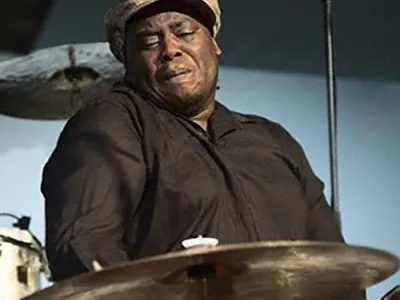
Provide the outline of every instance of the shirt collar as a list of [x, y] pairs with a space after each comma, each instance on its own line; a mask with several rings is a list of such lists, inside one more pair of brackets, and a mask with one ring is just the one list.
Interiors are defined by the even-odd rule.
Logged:
[[215, 110], [210, 119], [209, 124], [209, 131], [211, 135], [213, 135], [214, 139], [218, 139], [225, 135], [234, 131], [241, 130], [243, 127], [242, 123], [239, 118], [236, 117], [235, 114], [219, 102], [216, 102]]
[[[235, 113], [231, 111], [217, 100], [215, 103], [215, 109], [209, 121], [209, 126], [208, 133], [212, 135], [214, 140], [216, 140], [229, 133], [240, 130], [244, 127], [242, 123], [246, 123], [247, 119], [243, 116], [239, 114]], [[114, 84], [114, 90], [133, 90], [127, 82], [119, 82]], [[143, 95], [140, 95], [144, 98], [147, 98]], [[135, 92], [139, 92], [136, 89]]]

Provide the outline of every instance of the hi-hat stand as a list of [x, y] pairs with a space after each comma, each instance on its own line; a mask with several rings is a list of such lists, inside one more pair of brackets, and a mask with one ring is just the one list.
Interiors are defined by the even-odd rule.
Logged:
[[341, 220], [339, 202], [338, 166], [337, 143], [337, 108], [336, 85], [335, 55], [334, 50], [333, 28], [332, 13], [332, 0], [322, 0], [324, 7], [324, 19], [325, 39], [326, 61], [326, 72], [327, 88], [329, 135], [330, 170], [331, 192], [331, 207], [335, 214], [339, 228], [341, 226]]

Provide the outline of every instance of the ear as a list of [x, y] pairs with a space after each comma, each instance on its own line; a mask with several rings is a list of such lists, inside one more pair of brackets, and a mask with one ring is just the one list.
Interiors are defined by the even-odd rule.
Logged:
[[222, 54], [222, 51], [217, 41], [215, 40], [217, 39], [213, 39], [213, 43], [216, 51], [216, 53], [218, 56]]

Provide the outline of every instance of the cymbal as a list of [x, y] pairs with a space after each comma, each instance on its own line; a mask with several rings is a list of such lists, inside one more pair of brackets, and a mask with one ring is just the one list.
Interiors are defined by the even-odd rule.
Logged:
[[147, 258], [105, 269], [99, 272], [86, 274], [58, 283], [22, 300], [72, 299], [76, 300], [91, 299], [108, 299], [123, 300], [128, 299], [143, 300], [156, 300], [160, 299], [179, 300], [209, 299], [232, 300], [244, 299], [249, 300], [269, 299], [280, 300], [319, 300], [340, 299], [339, 297], [360, 291], [389, 277], [399, 269], [399, 258], [384, 251], [360, 246], [351, 246], [337, 243], [300, 241], [290, 242], [279, 241], [242, 244], [224, 245], [208, 248], [196, 248]]
[[84, 104], [100, 95], [109, 89], [114, 82], [123, 79], [123, 65], [115, 59], [108, 47], [108, 42], [65, 45], [39, 50], [28, 55], [7, 60], [0, 63], [0, 114], [20, 118], [40, 120], [60, 120], [69, 118], [78, 109]]

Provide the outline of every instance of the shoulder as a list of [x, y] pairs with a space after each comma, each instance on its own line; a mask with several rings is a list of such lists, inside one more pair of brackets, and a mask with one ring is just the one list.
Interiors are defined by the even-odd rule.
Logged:
[[82, 126], [87, 125], [91, 126], [95, 125], [111, 125], [111, 123], [119, 122], [122, 123], [128, 121], [135, 123], [137, 121], [139, 112], [141, 106], [145, 105], [145, 101], [136, 93], [130, 88], [122, 83], [117, 82], [105, 93], [82, 106], [68, 121], [68, 125], [79, 124]]
[[117, 92], [111, 89], [100, 96], [84, 104], [68, 121], [68, 123], [105, 123], [112, 118], [120, 117], [128, 114], [135, 110], [135, 108], [130, 98], [125, 94]]
[[272, 120], [268, 118], [257, 115], [249, 114], [245, 114], [237, 112], [232, 112], [233, 115], [240, 121], [243, 126], [244, 130], [248, 130], [252, 132], [255, 132], [263, 136], [260, 138], [268, 138], [273, 140], [275, 145], [276, 145], [285, 152], [299, 161], [303, 160], [305, 156], [304, 150], [299, 141], [280, 123]]
[[253, 129], [257, 129], [269, 134], [276, 139], [282, 142], [292, 144], [290, 143], [298, 144], [298, 142], [286, 128], [280, 123], [272, 120], [268, 118], [257, 115], [250, 114], [246, 114], [235, 112], [231, 113], [242, 123], [245, 128]]
[[117, 136], [123, 134], [129, 134], [134, 133], [140, 135], [140, 125], [137, 116], [137, 110], [132, 100], [128, 95], [111, 90], [92, 100], [81, 107], [66, 123], [59, 137], [59, 142], [63, 140], [67, 140], [71, 137], [75, 138], [80, 135], [92, 135]]

